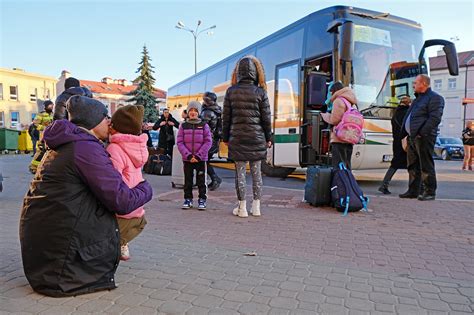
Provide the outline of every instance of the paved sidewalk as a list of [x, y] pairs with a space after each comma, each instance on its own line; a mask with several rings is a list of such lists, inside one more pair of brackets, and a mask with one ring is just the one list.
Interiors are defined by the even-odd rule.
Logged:
[[[121, 263], [116, 276], [118, 289], [70, 298], [50, 298], [34, 293], [29, 286], [22, 271], [18, 237], [18, 223], [21, 201], [17, 191], [25, 191], [29, 177], [9, 158], [0, 162], [11, 166], [3, 169], [8, 185], [0, 200], [0, 223], [2, 255], [0, 259], [0, 313], [84, 314], [89, 313], [132, 314], [374, 314], [390, 313], [411, 314], [471, 314], [474, 310], [474, 202], [437, 201], [427, 203], [389, 198], [373, 198], [370, 207], [374, 212], [352, 214], [345, 218], [330, 208], [314, 208], [302, 203], [302, 192], [282, 189], [265, 189], [262, 204], [263, 217], [242, 219], [230, 215], [235, 199], [232, 184], [226, 182], [218, 191], [210, 192], [208, 211], [181, 210], [182, 191], [170, 189], [170, 177], [148, 176], [155, 189], [155, 198], [146, 206], [148, 224], [144, 232], [130, 244], [132, 259]], [[245, 256], [254, 251], [257, 256]]]

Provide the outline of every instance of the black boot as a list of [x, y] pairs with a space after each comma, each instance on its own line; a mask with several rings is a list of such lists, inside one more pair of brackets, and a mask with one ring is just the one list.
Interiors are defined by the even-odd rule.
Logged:
[[404, 193], [399, 195], [400, 198], [414, 199], [418, 197], [418, 194], [415, 194], [409, 191], [408, 191]]
[[378, 192], [379, 191], [384, 194], [390, 194], [392, 193], [388, 190], [388, 186], [386, 185], [382, 185], [378, 188]]
[[220, 185], [222, 181], [217, 175], [216, 176], [212, 178], [211, 182], [208, 187], [209, 189], [209, 190], [213, 191], [217, 189]]

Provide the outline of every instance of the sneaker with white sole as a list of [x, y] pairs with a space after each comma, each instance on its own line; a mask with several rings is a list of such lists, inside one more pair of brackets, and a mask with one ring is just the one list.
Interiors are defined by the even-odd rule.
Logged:
[[204, 199], [200, 198], [198, 201], [198, 210], [206, 210], [206, 199]]
[[120, 260], [125, 261], [129, 260], [130, 258], [130, 256], [128, 244], [126, 244], [121, 246], [121, 253]]
[[182, 204], [182, 209], [189, 209], [193, 207], [193, 203], [192, 199], [185, 199], [183, 205]]

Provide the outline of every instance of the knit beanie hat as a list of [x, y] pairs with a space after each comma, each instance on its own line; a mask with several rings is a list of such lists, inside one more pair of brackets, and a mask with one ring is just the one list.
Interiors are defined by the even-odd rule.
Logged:
[[141, 105], [127, 105], [117, 109], [113, 115], [111, 121], [113, 129], [121, 133], [125, 134], [140, 135], [142, 130], [142, 125], [144, 114], [144, 107]]
[[187, 112], [190, 113], [188, 112], [192, 109], [196, 109], [198, 112], [199, 114], [201, 107], [201, 103], [197, 101], [192, 101], [188, 103]]
[[77, 79], [73, 77], [70, 77], [65, 80], [65, 84], [64, 85], [65, 89], [67, 89], [71, 87], [79, 87], [80, 85], [80, 81]]
[[75, 96], [70, 97], [67, 103], [66, 107], [69, 114], [69, 120], [73, 123], [86, 129], [90, 130], [97, 126], [108, 115], [108, 111], [105, 105], [99, 101], [88, 97], [77, 95], [73, 95]]
[[47, 100], [43, 102], [43, 107], [45, 108], [50, 105], [53, 104], [54, 106], [54, 104], [51, 100]]

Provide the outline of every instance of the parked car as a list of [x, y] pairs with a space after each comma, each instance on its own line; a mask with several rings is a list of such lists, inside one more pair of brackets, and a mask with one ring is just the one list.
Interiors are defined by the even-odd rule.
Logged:
[[440, 136], [437, 137], [434, 149], [434, 156], [441, 159], [445, 160], [449, 160], [452, 158], [464, 158], [464, 152], [462, 140], [460, 138], [452, 137], [446, 137]]

